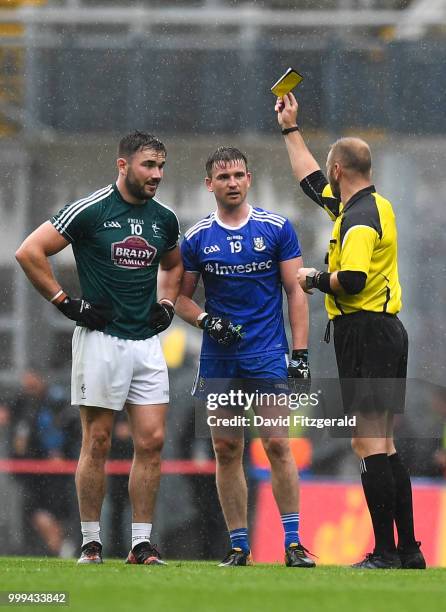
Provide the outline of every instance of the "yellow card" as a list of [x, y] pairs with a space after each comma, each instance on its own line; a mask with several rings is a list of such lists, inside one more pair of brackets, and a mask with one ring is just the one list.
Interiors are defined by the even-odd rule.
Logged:
[[272, 87], [271, 91], [275, 96], [280, 97], [288, 93], [298, 85], [300, 84], [304, 77], [297, 72], [297, 71], [290, 67], [287, 70]]

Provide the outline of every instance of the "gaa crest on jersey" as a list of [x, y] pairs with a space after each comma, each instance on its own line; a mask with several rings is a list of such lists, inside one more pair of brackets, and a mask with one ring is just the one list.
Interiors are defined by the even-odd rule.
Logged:
[[255, 251], [260, 252], [265, 250], [266, 246], [264, 240], [262, 236], [258, 236], [260, 237], [253, 237], [253, 246]]
[[156, 248], [148, 243], [145, 239], [138, 236], [127, 236], [124, 240], [117, 242], [111, 244], [111, 256], [114, 263], [118, 267], [131, 269], [140, 268], [144, 268], [150, 266], [157, 252]]

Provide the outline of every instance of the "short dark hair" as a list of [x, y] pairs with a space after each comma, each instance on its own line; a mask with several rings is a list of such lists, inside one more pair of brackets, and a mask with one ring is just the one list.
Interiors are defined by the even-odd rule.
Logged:
[[118, 157], [127, 158], [132, 157], [135, 153], [144, 149], [150, 149], [167, 154], [165, 146], [158, 138], [151, 134], [135, 130], [135, 131], [123, 137], [120, 141], [118, 147]]
[[367, 143], [360, 138], [346, 137], [338, 140], [331, 146], [331, 152], [333, 159], [337, 159], [343, 167], [352, 170], [361, 175], [368, 176], [371, 171], [371, 156], [370, 149]]
[[219, 165], [237, 161], [240, 161], [244, 163], [247, 170], [248, 170], [248, 166], [247, 157], [238, 149], [233, 147], [229, 147], [221, 146], [213, 153], [209, 157], [206, 162], [206, 173], [209, 178], [211, 178], [213, 168]]

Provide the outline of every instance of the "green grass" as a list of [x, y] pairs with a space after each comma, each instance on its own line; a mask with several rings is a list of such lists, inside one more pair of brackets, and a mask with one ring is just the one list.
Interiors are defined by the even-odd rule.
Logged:
[[[121, 561], [108, 561], [101, 566], [77, 566], [74, 561], [47, 559], [0, 558], [0, 590], [27, 591], [68, 591], [71, 604], [62, 608], [79, 611], [131, 611], [133, 607], [137, 610], [167, 612], [221, 612], [225, 611], [252, 612], [296, 610], [326, 612], [420, 612], [437, 612], [444, 603], [446, 596], [446, 569], [435, 568], [424, 571], [395, 570], [391, 571], [361, 571], [337, 567], [321, 567], [307, 570], [287, 568], [279, 565], [260, 565], [244, 568], [217, 568], [215, 563], [193, 562], [170, 562], [168, 567], [127, 566]], [[39, 605], [40, 610], [49, 606]]]

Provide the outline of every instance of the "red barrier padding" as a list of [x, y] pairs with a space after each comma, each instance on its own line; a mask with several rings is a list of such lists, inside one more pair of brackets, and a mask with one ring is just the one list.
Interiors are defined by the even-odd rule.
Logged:
[[[317, 564], [349, 565], [363, 558], [365, 554], [373, 549], [374, 542], [370, 516], [366, 505], [362, 488], [359, 483], [345, 483], [329, 480], [316, 482], [301, 481], [300, 532], [304, 546], [317, 556]], [[443, 483], [435, 484], [419, 483], [415, 481], [413, 487], [415, 530], [416, 538], [422, 541], [422, 549], [429, 566], [446, 566], [446, 487]], [[283, 562], [283, 531], [278, 510], [273, 496], [271, 482], [259, 483], [257, 493], [255, 523], [251, 536], [254, 562]]]
[[[53, 459], [0, 459], [0, 473], [29, 474], [74, 474], [77, 466], [77, 460]], [[183, 460], [163, 460], [161, 469], [163, 474], [202, 475], [211, 474], [215, 474], [215, 461], [209, 460], [205, 461]], [[125, 475], [129, 473], [131, 465], [131, 461], [127, 460], [109, 460], [106, 464], [106, 473], [110, 475]]]

